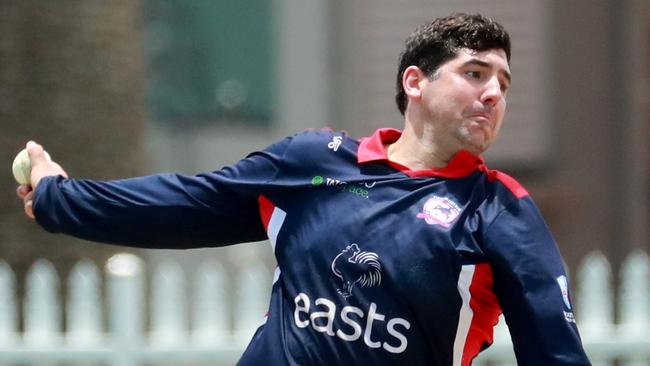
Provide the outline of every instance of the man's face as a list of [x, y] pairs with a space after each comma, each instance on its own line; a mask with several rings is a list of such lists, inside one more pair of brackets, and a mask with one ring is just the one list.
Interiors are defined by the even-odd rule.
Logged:
[[490, 146], [498, 134], [504, 116], [506, 105], [505, 96], [510, 85], [510, 71], [505, 52], [499, 48], [483, 51], [476, 51], [461, 49], [455, 57], [441, 65], [433, 77], [423, 79], [421, 99], [425, 124], [433, 128], [435, 141], [438, 146], [450, 152], [465, 150], [476, 155], [480, 154]]

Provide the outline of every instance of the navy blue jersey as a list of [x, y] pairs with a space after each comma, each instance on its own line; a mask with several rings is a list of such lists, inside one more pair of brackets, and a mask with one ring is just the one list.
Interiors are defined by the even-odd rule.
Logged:
[[574, 320], [567, 279], [558, 249], [534, 202], [517, 182], [501, 172], [488, 169], [481, 158], [461, 150], [445, 168], [413, 171], [388, 160], [385, 147], [401, 136], [398, 130], [382, 129], [359, 141], [331, 131], [309, 131], [285, 139], [223, 170], [192, 176], [165, 174], [106, 182], [49, 177], [42, 180], [36, 190], [34, 208], [36, 219], [47, 231], [66, 233], [90, 240], [150, 248], [190, 248], [269, 239], [277, 262], [268, 314], [240, 360], [239, 365], [469, 365], [475, 356], [493, 342], [493, 327], [503, 311], [512, 336], [519, 365], [588, 365]]

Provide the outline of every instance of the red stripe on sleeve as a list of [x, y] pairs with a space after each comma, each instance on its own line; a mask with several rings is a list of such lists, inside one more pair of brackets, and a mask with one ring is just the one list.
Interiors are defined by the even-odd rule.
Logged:
[[470, 306], [474, 314], [467, 336], [462, 361], [462, 366], [469, 366], [471, 362], [478, 354], [481, 350], [493, 343], [493, 328], [497, 323], [501, 310], [496, 295], [493, 290], [493, 277], [492, 270], [489, 264], [477, 264], [470, 288], [471, 299], [470, 300]]
[[262, 195], [261, 194], [258, 198], [259, 207], [260, 215], [265, 230], [268, 232], [268, 226], [273, 212], [275, 208], [275, 206], [269, 199]]

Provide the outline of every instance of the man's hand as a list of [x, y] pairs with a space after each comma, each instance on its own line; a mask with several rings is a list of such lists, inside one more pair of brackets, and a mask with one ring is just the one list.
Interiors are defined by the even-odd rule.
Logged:
[[26, 148], [30, 157], [32, 168], [30, 178], [30, 185], [19, 185], [17, 188], [17, 194], [19, 198], [23, 199], [24, 203], [24, 209], [27, 216], [33, 219], [34, 218], [33, 209], [33, 204], [34, 192], [41, 179], [47, 176], [54, 176], [61, 175], [67, 178], [67, 174], [60, 165], [46, 158], [44, 150], [42, 146], [30, 140], [26, 145]]

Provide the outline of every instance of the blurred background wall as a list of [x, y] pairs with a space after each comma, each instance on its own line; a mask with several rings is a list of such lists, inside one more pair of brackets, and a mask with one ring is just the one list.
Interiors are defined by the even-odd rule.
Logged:
[[22, 203], [17, 199], [10, 165], [15, 155], [30, 138], [42, 143], [72, 176], [105, 179], [142, 174], [145, 163], [144, 149], [146, 138], [145, 76], [142, 49], [140, 4], [132, 1], [59, 1], [45, 2], [29, 1], [0, 1], [0, 146], [0, 159], [4, 166], [0, 174], [0, 194], [2, 205], [0, 212], [0, 258], [9, 263], [20, 278], [35, 259], [41, 257], [53, 259], [64, 276], [72, 263], [81, 257], [88, 256], [102, 262], [117, 250], [59, 235], [48, 235], [22, 213]]
[[[309, 128], [331, 127], [361, 138], [379, 127], [402, 127], [402, 121], [393, 101], [397, 57], [405, 38], [418, 24], [455, 11], [481, 12], [503, 23], [513, 37], [513, 87], [501, 136], [487, 156], [489, 165], [515, 176], [527, 187], [544, 213], [570, 269], [575, 268], [587, 251], [601, 249], [616, 270], [624, 256], [637, 247], [650, 251], [648, 236], [649, 196], [647, 139], [650, 135], [650, 4], [643, 0], [493, 0], [361, 0], [183, 1], [179, 0], [103, 1], [94, 0], [18, 1], [0, 0], [0, 159], [6, 166], [0, 173], [3, 208], [0, 212], [0, 256], [20, 274], [38, 257], [52, 258], [62, 276], [77, 259], [88, 256], [100, 263], [122, 248], [89, 243], [44, 232], [24, 216], [9, 168], [12, 159], [28, 139], [39, 140], [71, 176], [107, 179], [165, 171], [191, 174], [223, 167], [283, 136]], [[257, 243], [226, 248], [185, 251], [137, 251], [153, 262], [172, 255], [190, 267], [206, 257], [217, 257], [228, 266], [242, 266], [252, 257], [264, 256], [272, 269], [273, 261], [268, 245]]]

